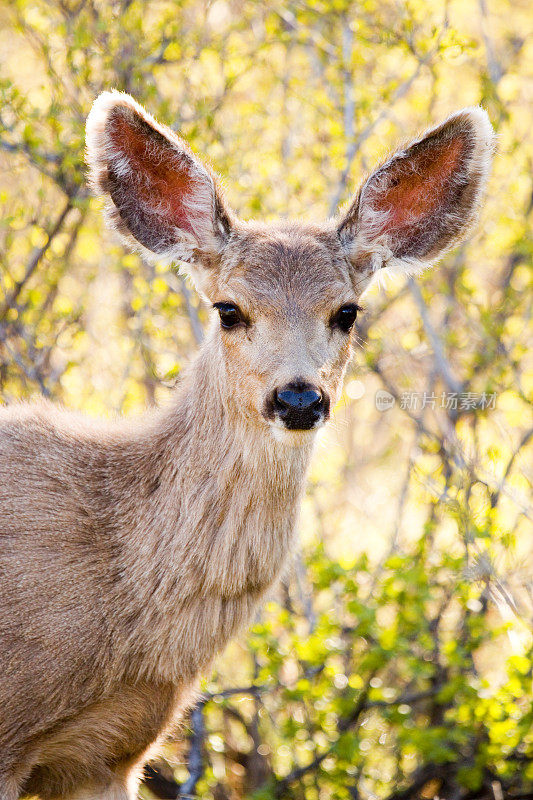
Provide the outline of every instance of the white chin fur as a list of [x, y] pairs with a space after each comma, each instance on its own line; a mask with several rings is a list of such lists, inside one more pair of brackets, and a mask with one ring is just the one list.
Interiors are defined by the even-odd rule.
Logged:
[[296, 430], [287, 428], [281, 420], [276, 418], [269, 424], [275, 440], [281, 443], [293, 446], [298, 446], [309, 441], [309, 437], [314, 437], [318, 431], [324, 426], [324, 420], [318, 421], [313, 428], [305, 430]]

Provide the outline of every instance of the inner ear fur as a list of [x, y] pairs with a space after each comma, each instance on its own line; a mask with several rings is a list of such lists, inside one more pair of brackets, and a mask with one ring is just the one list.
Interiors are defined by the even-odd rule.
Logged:
[[490, 169], [495, 137], [486, 112], [480, 108], [474, 107], [458, 112], [396, 154], [370, 175], [361, 188], [338, 229], [339, 235], [354, 258], [372, 262], [372, 268], [397, 265], [410, 272], [415, 272], [435, 259], [463, 238], [475, 220]]
[[114, 91], [102, 93], [95, 101], [87, 121], [87, 160], [90, 172], [90, 182], [94, 192], [107, 196], [107, 221], [130, 246], [143, 251], [145, 255], [170, 260], [195, 261], [199, 254], [208, 259], [219, 252], [230, 232], [232, 221], [212, 173], [192, 152], [186, 143], [169, 128], [160, 124], [128, 95]]

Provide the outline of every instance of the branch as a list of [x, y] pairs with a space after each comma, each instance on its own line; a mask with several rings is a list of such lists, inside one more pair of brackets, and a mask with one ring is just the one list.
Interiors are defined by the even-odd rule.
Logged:
[[291, 784], [300, 779], [306, 774], [314, 770], [330, 755], [334, 752], [342, 735], [357, 724], [362, 713], [367, 710], [374, 708], [392, 707], [405, 704], [411, 705], [421, 700], [433, 697], [440, 691], [441, 685], [437, 684], [431, 688], [422, 692], [403, 695], [391, 701], [385, 700], [368, 701], [368, 694], [370, 687], [369, 681], [362, 691], [351, 713], [338, 721], [337, 726], [339, 737], [333, 742], [329, 748], [317, 756], [307, 765], [295, 768], [286, 776], [276, 783], [274, 790], [275, 798], [283, 798]]
[[[213, 699], [223, 699], [242, 694], [248, 694], [255, 697], [259, 697], [264, 693], [272, 692], [281, 689], [289, 688], [284, 684], [279, 682], [270, 684], [252, 684], [246, 687], [241, 687], [231, 688], [217, 692], [206, 692], [201, 696], [204, 704]], [[312, 678], [322, 673], [325, 668], [325, 663], [321, 665], [307, 669], [303, 672], [303, 677], [307, 679]]]
[[443, 765], [427, 764], [416, 770], [411, 784], [406, 789], [398, 790], [387, 796], [386, 800], [410, 800], [411, 798], [418, 797], [421, 789], [431, 780], [444, 778], [449, 773], [450, 765]]
[[189, 778], [181, 785], [176, 781], [163, 775], [159, 769], [149, 765], [145, 767], [144, 782], [155, 795], [162, 800], [176, 800], [193, 798], [196, 787], [204, 772], [204, 742], [206, 734], [203, 715], [206, 699], [202, 698], [191, 711], [191, 721], [192, 733], [190, 737], [190, 747], [187, 762]]
[[34, 150], [25, 142], [12, 143], [0, 138], [0, 147], [7, 152], [16, 153], [22, 153], [28, 156], [34, 165], [38, 166], [33, 159], [36, 157], [44, 161], [57, 164], [60, 163], [60, 156], [55, 153], [50, 153], [38, 150]]
[[497, 85], [505, 73], [500, 64], [496, 56], [493, 42], [488, 32], [487, 9], [485, 0], [479, 0], [480, 15], [481, 17], [480, 23], [481, 35], [484, 43], [486, 54], [488, 71], [491, 80], [495, 86]]
[[51, 397], [51, 393], [44, 381], [43, 377], [35, 365], [31, 363], [27, 364], [24, 361], [10, 345], [7, 340], [7, 336], [2, 327], [0, 325], [0, 341], [4, 346], [11, 359], [16, 363], [29, 380], [38, 384], [42, 394], [46, 397]]
[[189, 777], [185, 783], [181, 786], [179, 797], [183, 798], [192, 797], [198, 782], [203, 775], [204, 767], [203, 751], [205, 735], [205, 727], [203, 715], [203, 711], [205, 704], [205, 700], [200, 700], [192, 711], [191, 716], [192, 729], [191, 744], [187, 764], [189, 773]]
[[54, 238], [61, 230], [64, 222], [67, 216], [73, 207], [73, 197], [70, 197], [57, 218], [50, 231], [46, 233], [47, 239], [43, 246], [34, 249], [25, 271], [23, 278], [16, 282], [9, 296], [8, 295], [0, 312], [0, 319], [4, 317], [9, 310], [16, 302], [23, 288], [35, 271], [48, 250]]
[[491, 494], [491, 508], [494, 508], [498, 503], [501, 492], [513, 466], [514, 462], [520, 451], [529, 441], [533, 435], [533, 426], [524, 433], [509, 460], [501, 480], [501, 487]]
[[408, 283], [411, 292], [419, 309], [424, 329], [433, 349], [436, 365], [440, 374], [449, 390], [455, 393], [460, 393], [463, 389], [463, 385], [454, 375], [448, 361], [441, 341], [430, 320], [427, 308], [420, 289], [417, 283], [410, 277]]
[[[317, 756], [307, 765], [293, 769], [287, 776], [277, 782], [274, 791], [276, 798], [282, 798], [285, 794], [292, 783], [302, 778], [305, 774], [314, 770], [334, 751], [341, 736], [326, 750]], [[337, 725], [337, 729], [341, 735], [354, 725], [356, 724], [362, 712], [366, 709], [367, 697], [370, 686], [368, 681], [366, 686], [362, 691], [352, 712], [346, 717], [340, 719]]]
[[191, 329], [195, 343], [199, 346], [203, 342], [204, 336], [203, 326], [198, 313], [198, 309], [194, 305], [191, 298], [191, 293], [187, 285], [186, 280], [176, 269], [172, 269], [163, 276], [171, 290], [181, 294], [184, 301]]
[[340, 202], [346, 186], [348, 176], [350, 172], [353, 161], [357, 153], [365, 142], [380, 123], [391, 116], [393, 104], [405, 96], [413, 84], [419, 76], [422, 69], [431, 59], [436, 51], [435, 47], [427, 56], [419, 61], [416, 68], [410, 76], [393, 93], [388, 103], [386, 108], [382, 109], [373, 121], [367, 125], [353, 141], [348, 145], [346, 153], [346, 164], [340, 177], [337, 188], [330, 203], [329, 212], [330, 217], [334, 215]]

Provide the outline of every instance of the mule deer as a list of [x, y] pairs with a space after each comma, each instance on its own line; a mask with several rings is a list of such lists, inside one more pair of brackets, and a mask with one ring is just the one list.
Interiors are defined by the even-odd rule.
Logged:
[[282, 570], [294, 539], [298, 508], [315, 436], [339, 398], [360, 297], [377, 271], [387, 266], [415, 274], [462, 238], [474, 220], [489, 170], [493, 136], [487, 116], [479, 107], [462, 110], [395, 155], [367, 178], [344, 217], [319, 224], [291, 222], [270, 225], [240, 222], [225, 204], [214, 177], [177, 135], [154, 120], [129, 96], [112, 91], [97, 98], [87, 122], [87, 150], [93, 188], [108, 199], [108, 219], [126, 243], [151, 258], [183, 262], [195, 285], [215, 309], [208, 337], [166, 409], [149, 412], [138, 421], [94, 422], [45, 402], [15, 405], [0, 411], [0, 800], [35, 794], [46, 800], [61, 798], [134, 798], [141, 767], [173, 718], [179, 718], [192, 698], [196, 679], [226, 642], [248, 620]]

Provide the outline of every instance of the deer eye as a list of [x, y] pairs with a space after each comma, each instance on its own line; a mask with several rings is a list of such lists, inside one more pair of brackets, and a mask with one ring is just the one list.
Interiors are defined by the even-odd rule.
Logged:
[[242, 313], [238, 306], [230, 303], [220, 302], [213, 305], [218, 311], [222, 327], [226, 329], [233, 328], [245, 321], [244, 320]]
[[347, 304], [338, 309], [338, 310], [331, 318], [330, 323], [331, 327], [337, 327], [344, 332], [348, 333], [352, 327], [357, 317], [357, 313], [362, 310], [357, 304]]

